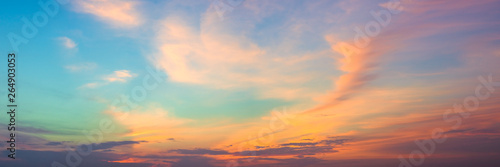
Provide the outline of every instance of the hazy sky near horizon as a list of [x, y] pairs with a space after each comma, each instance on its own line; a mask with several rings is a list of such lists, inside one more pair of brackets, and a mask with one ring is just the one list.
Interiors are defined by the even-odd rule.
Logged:
[[[260, 0], [73, 0], [62, 4], [52, 0], [4, 1], [0, 11], [0, 52], [5, 55], [12, 52], [17, 53], [17, 84], [19, 109], [16, 121], [18, 129], [17, 160], [11, 160], [4, 156], [0, 157], [2, 164], [17, 166], [50, 165], [56, 161], [68, 167], [68, 148], [90, 143], [93, 151], [88, 155], [77, 154], [82, 158], [79, 166], [397, 166], [406, 161], [415, 166], [496, 166], [500, 165], [500, 113], [500, 19], [500, 0], [372, 0], [314, 0], [310, 1]], [[420, 165], [409, 158], [415, 149], [425, 152], [420, 145], [426, 143], [435, 150], [425, 155]], [[0, 127], [0, 139], [6, 142], [9, 131]], [[8, 119], [4, 113], [0, 121], [5, 127]], [[438, 143], [436, 131], [446, 140]], [[114, 128], [108, 131], [103, 129], [103, 123]], [[3, 141], [1, 147], [9, 146]]]

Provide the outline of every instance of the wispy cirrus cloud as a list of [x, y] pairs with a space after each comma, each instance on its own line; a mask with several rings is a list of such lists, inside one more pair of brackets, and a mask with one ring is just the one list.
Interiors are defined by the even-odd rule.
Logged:
[[58, 39], [65, 48], [70, 49], [74, 49], [78, 46], [77, 45], [73, 40], [68, 37], [59, 37]]
[[[322, 91], [313, 87], [305, 87], [306, 84], [318, 84], [312, 81], [327, 81], [319, 74], [326, 73], [319, 67], [313, 67], [312, 62], [325, 55], [323, 50], [316, 50], [306, 53], [291, 53], [284, 57], [279, 51], [289, 49], [287, 45], [275, 47], [263, 48], [254, 41], [244, 35], [236, 35], [236, 27], [224, 22], [220, 22], [216, 13], [207, 12], [204, 16], [199, 27], [194, 26], [184, 19], [177, 17], [170, 17], [163, 20], [159, 27], [158, 37], [155, 44], [158, 51], [151, 59], [152, 63], [161, 67], [168, 75], [171, 81], [220, 89], [257, 89], [257, 95], [261, 98], [272, 98], [290, 100], [301, 98], [308, 98]], [[292, 28], [286, 30], [293, 34]]]
[[111, 74], [103, 76], [101, 79], [101, 81], [88, 83], [78, 88], [95, 88], [109, 84], [115, 82], [119, 82], [124, 83], [137, 76], [137, 74], [133, 73], [128, 70], [119, 70], [115, 71]]
[[65, 66], [66, 69], [72, 72], [76, 72], [87, 71], [95, 69], [97, 66], [97, 64], [93, 62], [85, 62], [87, 63], [82, 63], [71, 65], [69, 65]]
[[99, 19], [106, 23], [116, 27], [134, 27], [139, 25], [143, 22], [139, 13], [136, 9], [139, 3], [138, 1], [127, 0], [121, 1], [123, 0], [78, 0], [74, 2], [74, 6], [75, 10], [79, 12], [91, 14], [95, 16]]
[[113, 74], [107, 75], [109, 76], [104, 77], [104, 81], [105, 80], [109, 82], [125, 82], [129, 79], [137, 75], [135, 74], [134, 74], [127, 70], [117, 70], [119, 71], [114, 71]]

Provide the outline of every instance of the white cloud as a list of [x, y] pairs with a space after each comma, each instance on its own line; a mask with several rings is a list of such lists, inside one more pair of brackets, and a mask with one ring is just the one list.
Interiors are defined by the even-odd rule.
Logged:
[[81, 88], [95, 88], [101, 85], [101, 84], [95, 82], [93, 83], [88, 83], [80, 87]]
[[115, 82], [119, 82], [124, 83], [137, 76], [138, 75], [130, 72], [131, 71], [125, 70], [117, 70], [119, 71], [114, 71], [112, 74], [106, 75], [101, 78], [101, 81], [88, 83], [84, 85], [79, 87], [79, 89], [88, 88], [95, 88], [110, 84], [110, 83]]
[[71, 39], [67, 37], [60, 37], [58, 38], [62, 43], [62, 45], [69, 49], [73, 49], [77, 47], [77, 44]]
[[92, 62], [85, 62], [87, 63], [82, 63], [73, 65], [69, 65], [65, 66], [65, 68], [72, 72], [87, 71], [95, 69], [97, 66], [97, 64]]
[[118, 71], [114, 71], [113, 74], [109, 75], [105, 77], [104, 76], [104, 80], [108, 81], [109, 82], [125, 82], [129, 79], [133, 78], [136, 75], [127, 70], [120, 70]]

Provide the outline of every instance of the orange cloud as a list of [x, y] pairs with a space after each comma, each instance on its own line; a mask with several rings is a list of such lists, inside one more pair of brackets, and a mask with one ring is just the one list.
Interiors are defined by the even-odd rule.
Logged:
[[140, 25], [142, 22], [138, 12], [137, 12], [136, 8], [138, 4], [136, 1], [131, 1], [125, 0], [127, 1], [113, 0], [76, 0], [75, 5], [76, 11], [91, 14], [95, 16], [109, 24], [120, 27], [132, 27]]
[[319, 75], [326, 72], [320, 71], [306, 71], [300, 70], [309, 67], [308, 61], [318, 57], [314, 53], [303, 55], [291, 55], [286, 59], [276, 54], [274, 50], [263, 49], [245, 36], [231, 33], [233, 31], [230, 25], [224, 22], [218, 22], [216, 13], [208, 13], [202, 20], [200, 30], [191, 26], [181, 19], [177, 18], [167, 18], [161, 25], [158, 35], [157, 43], [158, 53], [151, 59], [152, 63], [156, 64], [162, 67], [169, 76], [172, 81], [206, 86], [220, 89], [257, 88], [257, 95], [262, 98], [276, 98], [289, 100], [299, 98], [307, 98], [315, 96], [321, 91], [316, 88], [308, 87], [304, 87], [305, 84], [312, 83], [312, 79], [320, 80], [325, 78]]
[[114, 71], [113, 74], [109, 75], [104, 78], [104, 80], [111, 82], [126, 82], [126, 80], [131, 78], [135, 76], [136, 75], [129, 72], [131, 71], [125, 70], [117, 70], [119, 71]]

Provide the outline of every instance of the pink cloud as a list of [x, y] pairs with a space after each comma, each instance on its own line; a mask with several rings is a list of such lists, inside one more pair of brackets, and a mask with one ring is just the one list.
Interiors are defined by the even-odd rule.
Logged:
[[140, 25], [142, 23], [141, 18], [136, 8], [137, 8], [138, 2], [134, 1], [130, 1], [126, 0], [127, 1], [113, 0], [76, 0], [75, 5], [76, 11], [91, 14], [111, 25], [121, 27], [132, 27]]

